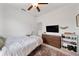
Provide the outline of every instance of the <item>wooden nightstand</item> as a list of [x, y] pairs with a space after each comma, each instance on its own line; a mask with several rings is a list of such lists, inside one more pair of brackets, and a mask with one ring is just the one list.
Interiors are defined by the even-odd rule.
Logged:
[[42, 34], [43, 42], [52, 46], [59, 48], [61, 48], [61, 36], [51, 35], [46, 34]]

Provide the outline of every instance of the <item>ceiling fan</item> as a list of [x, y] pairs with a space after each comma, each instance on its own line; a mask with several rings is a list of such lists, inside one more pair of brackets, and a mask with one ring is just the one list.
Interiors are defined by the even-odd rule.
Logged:
[[[49, 3], [34, 3], [32, 4], [31, 4], [27, 10], [29, 11], [34, 7], [36, 8], [39, 13], [40, 11], [39, 5], [47, 4]], [[21, 9], [25, 11], [27, 11], [25, 9]]]

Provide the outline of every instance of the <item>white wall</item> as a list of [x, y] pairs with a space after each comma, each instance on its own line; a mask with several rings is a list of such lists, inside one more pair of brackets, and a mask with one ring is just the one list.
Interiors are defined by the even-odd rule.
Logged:
[[23, 11], [19, 8], [17, 8], [13, 6], [12, 6], [9, 4], [4, 4], [3, 12], [4, 10], [3, 14], [4, 14], [2, 21], [3, 19], [3, 36], [7, 37], [12, 36], [22, 36], [28, 34], [29, 34], [33, 31], [35, 30], [36, 23], [36, 19]]
[[42, 22], [42, 26], [43, 24], [42, 28], [42, 32], [46, 32], [46, 30], [45, 26], [50, 25], [57, 25], [58, 24], [60, 26], [68, 26], [69, 28], [64, 30], [60, 29], [60, 33], [62, 33], [66, 31], [67, 32], [75, 32], [79, 30], [75, 30], [79, 28], [76, 27], [76, 18], [77, 12], [76, 14], [77, 9], [78, 9], [76, 5], [71, 5], [73, 6], [69, 5], [69, 6], [65, 6], [61, 8], [61, 7], [58, 9], [43, 15], [37, 18], [38, 20], [38, 22]]
[[4, 5], [0, 4], [0, 35], [4, 34], [2, 32], [3, 28], [2, 23], [3, 25], [2, 21], [3, 17], [2, 11], [3, 12], [2, 10], [3, 6]]

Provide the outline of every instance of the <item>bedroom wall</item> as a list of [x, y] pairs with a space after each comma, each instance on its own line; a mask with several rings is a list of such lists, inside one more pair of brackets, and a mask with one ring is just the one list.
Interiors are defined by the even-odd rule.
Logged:
[[4, 13], [3, 20], [3, 34], [5, 37], [14, 36], [23, 36], [29, 34], [31, 34], [33, 30], [34, 31], [35, 31], [36, 21], [35, 17], [33, 17], [30, 15], [21, 10], [21, 8], [17, 8], [9, 4], [4, 4], [3, 12], [4, 10], [3, 15]]
[[54, 10], [51, 12], [45, 14], [38, 17], [37, 16], [38, 22], [37, 20], [38, 24], [40, 21], [42, 24], [42, 32], [46, 32], [46, 30], [45, 26], [50, 25], [57, 25], [57, 24], [61, 27], [62, 25], [62, 27], [67, 26], [68, 26], [68, 28], [64, 30], [60, 29], [62, 28], [58, 29], [60, 30], [60, 33], [67, 32], [77, 32], [75, 33], [79, 34], [78, 31], [79, 33], [79, 27], [76, 27], [76, 16], [78, 13], [77, 14], [78, 10], [78, 9], [77, 5], [68, 5], [66, 6], [58, 8], [60, 9]]
[[3, 34], [2, 29], [3, 31], [3, 27], [2, 25], [3, 23], [2, 24], [3, 15], [2, 11], [3, 12], [2, 10], [3, 6], [1, 3], [0, 6], [0, 36], [4, 35]]

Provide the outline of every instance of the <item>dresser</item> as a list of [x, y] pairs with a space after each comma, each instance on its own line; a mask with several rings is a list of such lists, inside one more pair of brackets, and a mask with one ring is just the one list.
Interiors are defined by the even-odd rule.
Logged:
[[59, 48], [61, 48], [61, 36], [53, 35], [46, 34], [42, 34], [42, 36], [43, 42], [49, 45]]

